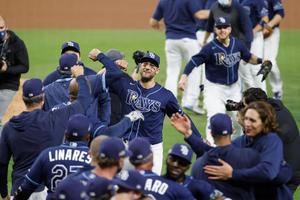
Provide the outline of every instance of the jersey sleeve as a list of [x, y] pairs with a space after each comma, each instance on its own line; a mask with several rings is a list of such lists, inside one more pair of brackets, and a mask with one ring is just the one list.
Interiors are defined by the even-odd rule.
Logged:
[[[210, 33], [214, 32], [214, 24], [215, 22], [213, 12], [210, 12], [209, 15], [206, 26], [206, 31]], [[214, 6], [213, 4], [212, 7]]]
[[203, 9], [204, 7], [204, 1], [194, 0], [189, 0], [188, 3], [189, 8], [192, 13], [194, 14], [199, 11]]
[[161, 4], [162, 4], [160, 0], [157, 6], [154, 11], [153, 16], [152, 14], [152, 18], [158, 21], [160, 21], [163, 17], [163, 9]]
[[283, 18], [285, 15], [285, 13], [283, 5], [281, 0], [272, 0], [273, 8], [275, 16], [277, 14], [281, 16]]
[[203, 48], [199, 53], [193, 56], [192, 57], [188, 63], [186, 64], [183, 74], [189, 75], [195, 67], [197, 67], [204, 63], [205, 63], [206, 60], [208, 56], [207, 55], [206, 51], [208, 50], [207, 48]]
[[283, 148], [281, 140], [277, 137], [270, 137], [269, 140], [265, 140], [262, 148], [260, 152], [260, 163], [255, 166], [251, 168], [245, 169], [234, 169], [233, 172], [232, 176], [233, 180], [245, 181], [250, 182], [254, 182], [252, 183], [271, 181], [275, 179], [275, 178], [279, 173], [280, 168], [283, 158]]
[[197, 134], [193, 131], [191, 136], [187, 138], [185, 138], [185, 140], [190, 146], [195, 153], [197, 157], [198, 157], [202, 156], [205, 152], [209, 151], [212, 147], [204, 142], [202, 137], [201, 137], [200, 133], [198, 134]]

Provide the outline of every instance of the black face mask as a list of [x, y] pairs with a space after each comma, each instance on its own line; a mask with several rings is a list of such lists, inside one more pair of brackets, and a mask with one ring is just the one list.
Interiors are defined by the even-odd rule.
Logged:
[[6, 34], [6, 30], [2, 31], [0, 31], [0, 42], [3, 42], [5, 38]]

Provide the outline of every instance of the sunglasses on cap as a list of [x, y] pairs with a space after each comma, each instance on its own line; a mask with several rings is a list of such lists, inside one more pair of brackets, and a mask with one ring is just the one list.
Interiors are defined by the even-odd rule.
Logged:
[[219, 25], [215, 27], [218, 29], [226, 29], [231, 26], [229, 25]]

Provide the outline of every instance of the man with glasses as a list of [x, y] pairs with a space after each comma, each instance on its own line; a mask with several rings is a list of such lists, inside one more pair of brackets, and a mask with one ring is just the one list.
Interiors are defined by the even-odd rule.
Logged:
[[[229, 19], [226, 17], [218, 17], [215, 23], [215, 30], [216, 38], [205, 46], [198, 54], [194, 55], [186, 66], [183, 74], [179, 82], [179, 88], [184, 89], [187, 82], [188, 76], [194, 68], [199, 66], [205, 62], [205, 69], [207, 82], [205, 91], [204, 92], [204, 103], [207, 110], [207, 122], [209, 123], [210, 117], [217, 113], [226, 113], [225, 104], [227, 99], [231, 99], [238, 102], [241, 98], [241, 88], [238, 79], [239, 79], [238, 72], [240, 59], [252, 64], [262, 64], [262, 69], [265, 69], [266, 66], [262, 59], [257, 57], [249, 52], [248, 48], [246, 47], [244, 43], [234, 37], [230, 36], [232, 29]], [[206, 136], [209, 142], [213, 143], [213, 141], [207, 124]], [[230, 112], [231, 117], [235, 119], [236, 117], [236, 112]], [[267, 70], [260, 70], [260, 74], [262, 71], [265, 77], [269, 71]], [[239, 125], [236, 123], [234, 128], [239, 129]]]

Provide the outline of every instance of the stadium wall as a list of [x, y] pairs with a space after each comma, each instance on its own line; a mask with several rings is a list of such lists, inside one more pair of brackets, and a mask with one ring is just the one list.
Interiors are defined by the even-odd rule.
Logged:
[[[0, 0], [0, 14], [5, 17], [10, 28], [64, 28], [105, 29], [145, 29], [149, 28], [148, 21], [158, 0], [47, 0], [20, 0], [16, 1], [12, 0]], [[299, 4], [297, 0], [282, 0], [286, 10], [286, 17], [281, 26], [286, 29], [300, 29], [300, 13], [297, 9]]]

